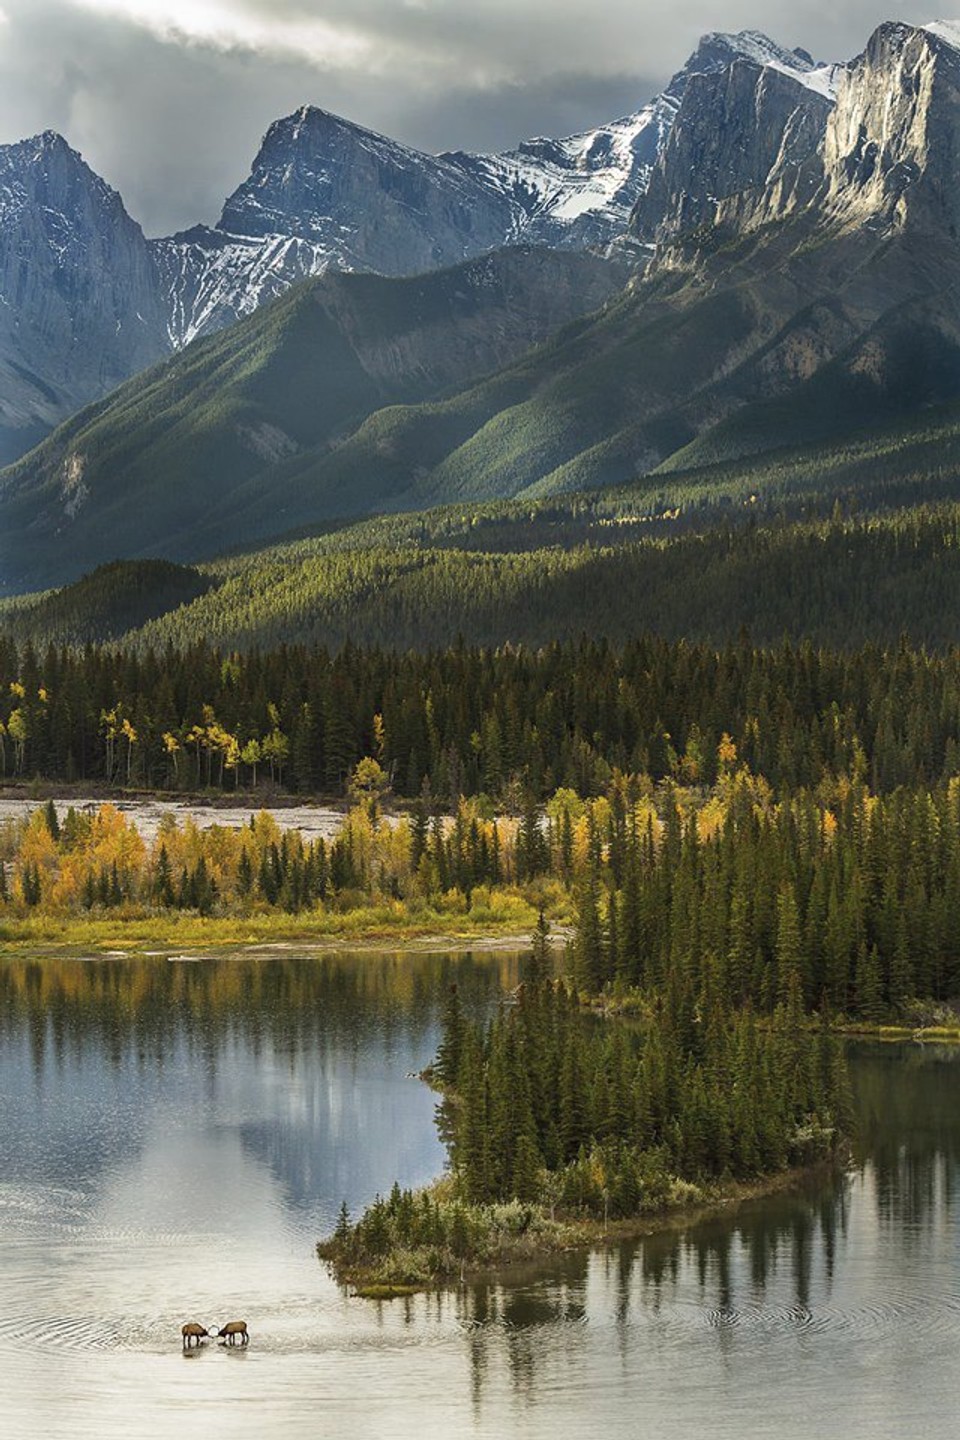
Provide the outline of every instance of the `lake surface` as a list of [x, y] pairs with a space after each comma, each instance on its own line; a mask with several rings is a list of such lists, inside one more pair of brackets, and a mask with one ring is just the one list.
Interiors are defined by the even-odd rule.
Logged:
[[[594, 1434], [664, 1437], [953, 1437], [960, 1394], [960, 1208], [960, 1048], [860, 1047], [852, 1059], [863, 1152], [851, 1174], [752, 1205], [735, 1216], [604, 1252], [573, 1254], [503, 1285], [376, 1306], [344, 1297], [313, 1255], [314, 1240], [332, 1228], [342, 1198], [355, 1209], [394, 1181], [416, 1186], [441, 1171], [444, 1157], [433, 1127], [434, 1097], [410, 1075], [434, 1055], [441, 998], [455, 979], [469, 1005], [483, 1011], [517, 975], [517, 956], [361, 955], [245, 962], [7, 962], [0, 966], [0, 1429], [5, 1437], [258, 1437], [578, 1437]], [[181, 1354], [179, 1327], [188, 1318], [211, 1324], [242, 1317], [250, 1322], [250, 1347]]]

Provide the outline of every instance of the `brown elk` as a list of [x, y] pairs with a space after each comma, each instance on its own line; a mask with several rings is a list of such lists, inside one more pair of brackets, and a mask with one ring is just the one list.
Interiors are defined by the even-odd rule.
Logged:
[[249, 1339], [246, 1320], [233, 1320], [219, 1327], [217, 1333], [223, 1344], [235, 1345], [239, 1335], [241, 1344], [246, 1345]]
[[188, 1322], [182, 1326], [182, 1342], [184, 1348], [190, 1348], [194, 1341], [199, 1348], [202, 1339], [209, 1337], [209, 1331], [198, 1323], [194, 1322]]

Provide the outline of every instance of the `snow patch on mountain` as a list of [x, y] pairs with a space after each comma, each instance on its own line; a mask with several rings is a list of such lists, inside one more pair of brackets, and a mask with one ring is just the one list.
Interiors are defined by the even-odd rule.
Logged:
[[500, 155], [457, 152], [427, 155], [316, 107], [306, 106], [270, 126], [249, 177], [226, 203], [216, 229], [199, 229], [157, 244], [158, 262], [171, 289], [171, 342], [177, 346], [239, 318], [299, 280], [333, 268], [401, 275], [454, 264], [507, 244], [527, 244], [606, 251], [627, 236], [631, 214], [647, 192], [674, 125], [690, 77], [723, 71], [740, 59], [786, 73], [811, 90], [832, 99], [838, 67], [818, 65], [807, 53], [788, 51], [758, 31], [706, 35], [693, 56], [659, 96], [630, 115], [562, 139], [535, 137]]
[[937, 20], [925, 24], [922, 28], [927, 32], [944, 41], [960, 51], [960, 21], [953, 21]]
[[524, 142], [515, 151], [489, 155], [456, 154], [445, 156], [489, 187], [507, 197], [512, 207], [510, 239], [532, 243], [604, 247], [625, 229], [633, 206], [646, 189], [651, 172], [674, 122], [679, 101], [665, 93], [637, 112], [600, 127], [559, 140], [540, 137]]

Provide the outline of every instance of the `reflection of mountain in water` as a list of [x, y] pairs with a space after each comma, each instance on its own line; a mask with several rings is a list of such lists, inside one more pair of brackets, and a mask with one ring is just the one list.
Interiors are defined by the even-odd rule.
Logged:
[[[305, 1215], [315, 1208], [318, 1196], [345, 1199], [353, 1213], [384, 1187], [385, 1157], [390, 1157], [393, 1175], [404, 1175], [411, 1185], [427, 1184], [438, 1171], [438, 1146], [432, 1126], [432, 1100], [417, 1079], [405, 1079], [408, 1062], [398, 1054], [388, 1061], [381, 1051], [361, 1068], [322, 1065], [317, 1072], [308, 1062], [298, 1067], [302, 1074], [292, 1078], [285, 1096], [278, 1097], [270, 1115], [240, 1123], [239, 1131], [243, 1148], [282, 1182], [286, 1202]], [[428, 1061], [436, 1046], [436, 1031], [429, 1031], [430, 1043], [420, 1051], [420, 1066]], [[412, 1109], [425, 1120], [421, 1126], [409, 1124]], [[331, 1210], [327, 1220], [332, 1227], [336, 1214]]]

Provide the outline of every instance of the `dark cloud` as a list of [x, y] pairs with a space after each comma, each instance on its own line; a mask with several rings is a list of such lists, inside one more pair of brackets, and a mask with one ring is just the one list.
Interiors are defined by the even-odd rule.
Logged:
[[[823, 58], [846, 58], [861, 49], [871, 30], [890, 13], [870, 0], [846, 0], [842, 6], [818, 0], [679, 1], [667, 8], [650, 0], [611, 0], [589, 7], [580, 0], [166, 0], [0, 0], [0, 143], [48, 128], [58, 129], [117, 189], [150, 234], [217, 217], [224, 196], [242, 179], [269, 122], [309, 101], [426, 149], [500, 149], [532, 134], [564, 134], [613, 118], [641, 104], [674, 72], [707, 29], [761, 28], [787, 45], [802, 45]], [[927, 3], [899, 5], [898, 19], [931, 19]]]

